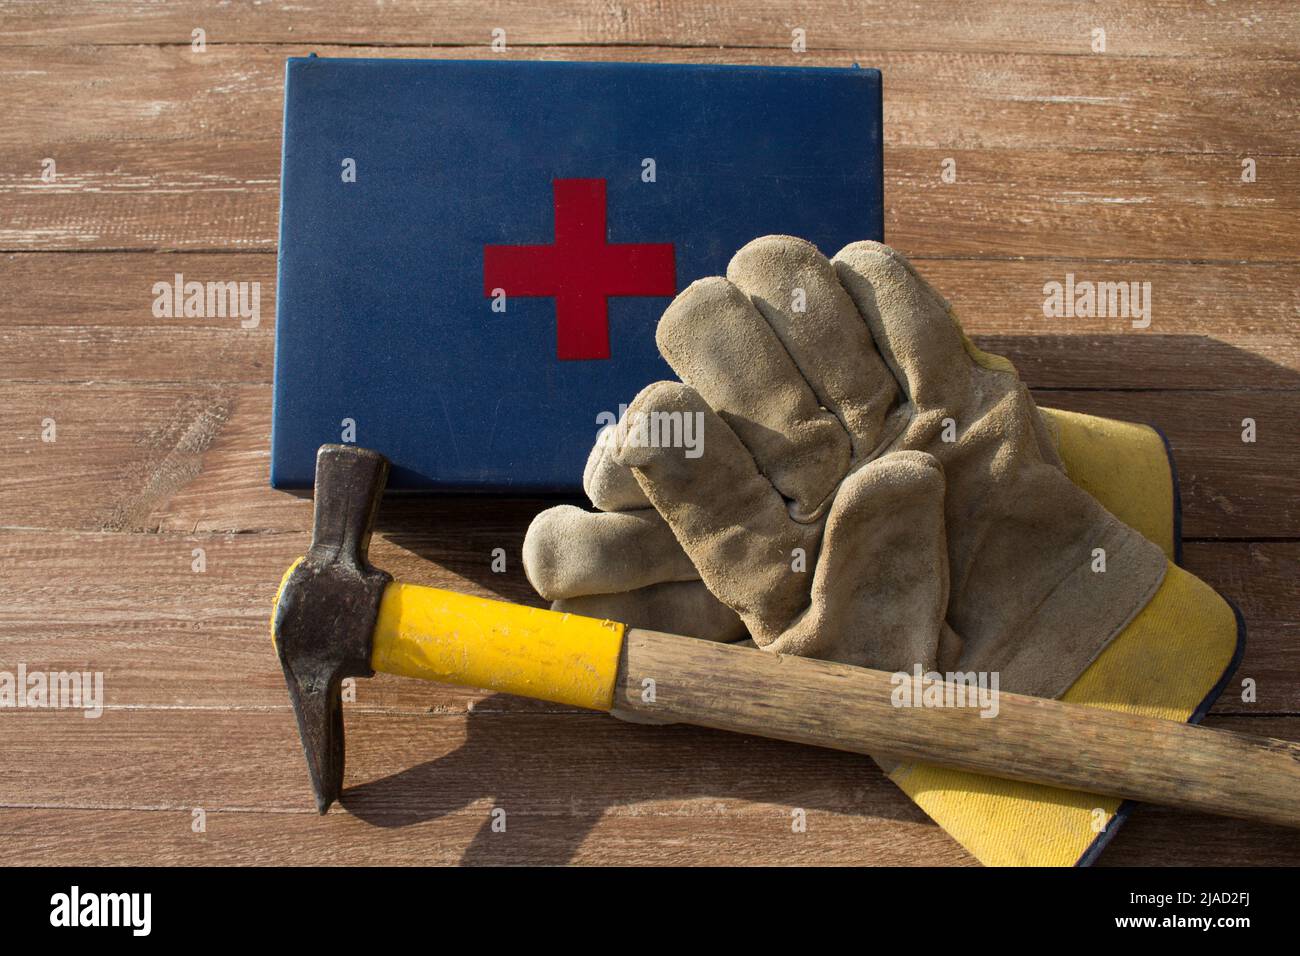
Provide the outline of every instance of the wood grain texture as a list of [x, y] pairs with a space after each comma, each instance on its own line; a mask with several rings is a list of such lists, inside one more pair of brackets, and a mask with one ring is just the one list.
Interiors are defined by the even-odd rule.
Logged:
[[[1248, 61], [1201, 74], [1197, 61], [1172, 60], [1155, 67], [1144, 59], [882, 54], [873, 62], [886, 72], [887, 237], [911, 255], [1050, 256], [1297, 261], [1294, 248], [1278, 241], [1297, 211], [1300, 74], [1286, 61]], [[0, 224], [0, 249], [274, 249], [283, 59], [306, 50], [233, 46], [195, 55], [186, 48], [135, 46], [63, 49], [0, 47], [0, 74], [12, 78], [12, 122], [0, 126], [0, 195], [11, 212]], [[664, 60], [783, 63], [794, 57], [753, 50], [662, 50]], [[528, 54], [564, 58], [626, 59], [602, 48], [545, 48]], [[391, 50], [344, 47], [318, 49], [322, 55], [391, 55]], [[1240, 161], [1249, 156], [1258, 162], [1258, 181], [1242, 184]], [[942, 183], [939, 165], [948, 157], [957, 161], [957, 183]], [[490, 56], [486, 51], [439, 48], [419, 55]], [[41, 161], [48, 156], [58, 164], [55, 182], [41, 182]], [[824, 64], [844, 59], [810, 54], [807, 62]]]
[[[1173, 721], [1009, 693], [998, 694], [995, 720], [980, 705], [900, 707], [894, 703], [894, 676], [884, 672], [634, 628], [626, 632], [614, 700], [614, 714], [747, 733], [760, 729], [764, 737], [909, 762], [936, 763], [949, 768], [1241, 818], [1300, 830], [1300, 743], [1230, 732], [1218, 732]], [[654, 683], [654, 700], [644, 700], [646, 681]], [[924, 688], [918, 680], [912, 692], [919, 698]]]
[[[490, 29], [506, 27], [511, 58], [879, 66], [885, 73], [887, 235], [944, 291], [981, 346], [1010, 356], [1044, 403], [1159, 423], [1170, 436], [1183, 477], [1187, 566], [1241, 606], [1251, 634], [1239, 679], [1255, 679], [1259, 698], [1248, 704], [1234, 682], [1210, 717], [1220, 725], [1299, 739], [1300, 501], [1294, 412], [1300, 343], [1300, 23], [1289, 0], [1218, 4], [980, 0], [958, 4], [750, 0], [734, 4], [412, 0], [288, 5], [0, 0], [0, 74], [6, 89], [0, 135], [0, 518], [0, 662], [103, 669], [110, 709], [99, 721], [53, 712], [0, 712], [0, 827], [12, 862], [171, 863], [968, 863], [972, 861], [863, 760], [846, 755], [686, 728], [634, 728], [513, 698], [384, 678], [360, 682], [349, 712], [349, 810], [316, 819], [266, 628], [271, 595], [284, 564], [305, 547], [310, 504], [266, 488], [283, 61], [288, 55], [486, 57]], [[403, 579], [536, 603], [517, 566], [523, 528], [544, 502], [444, 500], [386, 506], [374, 557]], [[1103, 864], [1297, 863], [1296, 833], [1144, 806], [1105, 853]], [[153, 319], [151, 285], [178, 272], [197, 279], [260, 281], [262, 321], [252, 330], [229, 320]], [[1044, 319], [1042, 285], [1065, 277], [1152, 282], [1153, 323], [1145, 332], [1113, 319]], [[507, 835], [484, 827], [495, 804], [509, 811]], [[790, 834], [791, 807], [807, 809], [809, 833]], [[507, 548], [509, 572], [490, 572], [490, 550]], [[1242, 445], [1241, 418], [1258, 420], [1259, 441]], [[42, 418], [58, 420], [58, 442], [39, 442]], [[191, 832], [193, 806], [208, 809], [207, 833]], [[807, 30], [808, 54], [789, 51], [794, 27]], [[1241, 159], [1257, 160], [1258, 182], [1241, 183]], [[1106, 55], [1088, 48], [1096, 26], [1107, 30]], [[207, 30], [207, 52], [190, 51], [190, 32]], [[39, 180], [43, 158], [57, 160], [55, 183]], [[940, 181], [944, 159], [957, 161], [957, 182]], [[206, 571], [193, 572], [194, 548], [204, 549]]]
[[1072, 0], [1044, 0], [1029, 6], [1015, 0], [968, 0], [946, 15], [925, 2], [888, 0], [757, 0], [725, 5], [689, 0], [648, 3], [590, 3], [567, 0], [540, 5], [526, 0], [500, 0], [488, 6], [473, 0], [372, 0], [340, 6], [325, 0], [295, 3], [289, 8], [262, 3], [213, 5], [194, 0], [157, 4], [144, 0], [111, 4], [80, 0], [37, 3], [9, 0], [0, 4], [0, 45], [114, 44], [189, 44], [194, 27], [203, 26], [210, 44], [257, 43], [351, 43], [419, 46], [436, 42], [486, 46], [494, 27], [506, 27], [510, 44], [532, 48], [563, 44], [789, 48], [794, 27], [805, 29], [810, 49], [852, 50], [865, 45], [887, 50], [1046, 52], [1073, 55], [1089, 54], [1092, 28], [1105, 27], [1111, 56], [1294, 57], [1300, 34], [1293, 8], [1286, 0], [1213, 5], [1177, 0], [1158, 0], [1140, 6], [1120, 0], [1097, 0], [1083, 7]]
[[[58, 711], [9, 714], [10, 750], [24, 769], [0, 781], [0, 826], [13, 838], [9, 858], [102, 859], [118, 851], [139, 862], [337, 862], [343, 853], [349, 863], [529, 862], [730, 863], [964, 864], [971, 860], [883, 777], [875, 765], [859, 756], [695, 728], [631, 726], [597, 714], [535, 714], [458, 717], [347, 712], [348, 772], [342, 805], [320, 819], [311, 804], [292, 715], [286, 708], [276, 711], [191, 710], [113, 711], [94, 721]], [[1161, 862], [1288, 862], [1300, 855], [1300, 834], [1274, 827], [1143, 807], [1118, 837], [1137, 846], [1117, 863], [1139, 861], [1143, 846], [1155, 847]], [[1295, 718], [1219, 718], [1215, 726], [1252, 733], [1300, 736]], [[51, 840], [25, 826], [56, 813], [86, 826], [79, 845], [55, 824]], [[487, 824], [493, 807], [506, 809], [508, 839], [497, 843]], [[189, 831], [195, 807], [209, 814], [207, 840]], [[792, 809], [806, 811], [810, 833], [792, 833]], [[51, 775], [47, 768], [76, 761], [78, 773]], [[136, 844], [133, 836], [153, 832], [162, 844]], [[1179, 836], [1181, 826], [1198, 835], [1195, 841]], [[265, 835], [261, 850], [249, 846]]]
[[[486, 45], [463, 47], [429, 45], [413, 49], [292, 43], [287, 46], [213, 46], [199, 54], [184, 46], [0, 47], [0, 72], [16, 91], [9, 124], [0, 130], [0, 151], [89, 143], [127, 147], [166, 141], [176, 148], [154, 154], [150, 165], [186, 177], [193, 188], [213, 191], [265, 168], [273, 180], [277, 167], [258, 165], [214, 179], [192, 163], [180, 140], [196, 147], [195, 134], [228, 152], [254, 142], [258, 152], [279, 142], [285, 58], [292, 56], [376, 57], [617, 61], [648, 59], [667, 62], [757, 65], [848, 66], [855, 61], [884, 73], [886, 139], [893, 146], [1042, 150], [1048, 143], [1080, 154], [1107, 150], [1202, 154], [1296, 156], [1300, 119], [1291, 108], [1300, 85], [1292, 59], [1217, 60], [984, 53], [892, 52], [867, 46], [851, 53], [743, 48], [659, 48], [646, 52], [598, 46], [551, 46], [493, 53]], [[141, 188], [128, 167], [120, 180], [96, 180], [105, 189]], [[125, 151], [108, 155], [134, 159], [138, 169], [146, 156]], [[214, 155], [212, 170], [219, 170], [221, 157]], [[96, 110], [94, 124], [83, 118]]]
[[[292, 865], [609, 864], [612, 858], [626, 865], [974, 865], [973, 859], [929, 821], [862, 814], [860, 803], [850, 802], [842, 809], [805, 808], [809, 832], [787, 837], [790, 804], [779, 791], [751, 811], [729, 800], [706, 797], [690, 803], [672, 795], [584, 817], [566, 810], [549, 815], [510, 816], [506, 835], [485, 832], [492, 804], [487, 801], [429, 819], [410, 813], [411, 822], [388, 826], [337, 810], [323, 820], [307, 813], [205, 810], [207, 832], [194, 834], [194, 808], [148, 810], [0, 808], [0, 830], [13, 859], [65, 865]], [[1244, 866], [1293, 863], [1298, 851], [1291, 831], [1221, 818], [1141, 805], [1103, 854], [1101, 866]], [[699, 778], [699, 768], [689, 768], [673, 779]], [[666, 772], [656, 777], [671, 794]]]
[[[1251, 184], [1239, 183], [1239, 156], [1098, 151], [1086, 159], [1063, 147], [1039, 149], [887, 145], [885, 150], [886, 238], [913, 257], [1086, 258], [1120, 261], [1275, 262], [1292, 269], [1298, 260], [1295, 246], [1282, 240], [1300, 208], [1300, 158], [1282, 155], [1259, 159], [1260, 180]], [[8, 215], [0, 224], [0, 251], [273, 251], [277, 240], [279, 141], [240, 141], [220, 149], [188, 143], [77, 144], [19, 155], [0, 145], [0, 195]], [[38, 179], [42, 157], [56, 158], [60, 179], [45, 187]], [[945, 159], [956, 160], [958, 182], [946, 185], [938, 178]], [[1151, 281], [1125, 264], [1121, 278]], [[116, 186], [124, 170], [134, 185]]]
[[[1031, 387], [1058, 389], [1295, 389], [1300, 386], [1300, 264], [1139, 262], [1074, 259], [1022, 260], [912, 257], [914, 264], [951, 302], [965, 329], [984, 349], [1008, 356]], [[0, 257], [0, 281], [13, 290], [47, 290], [38, 307], [26, 295], [0, 296], [0, 382], [269, 384], [272, 380], [275, 312], [275, 255], [268, 253], [235, 253], [219, 256], [191, 252], [160, 255], [129, 253], [11, 253]], [[1151, 283], [1151, 327], [1137, 330], [1127, 318], [1045, 318], [1043, 285], [1073, 275], [1079, 280]], [[178, 272], [187, 280], [260, 283], [260, 317], [255, 327], [247, 328], [236, 318], [155, 318], [152, 313], [154, 282], [172, 282]]]
[[[610, 865], [610, 861], [637, 866], [836, 865], [849, 866], [976, 865], [971, 857], [929, 821], [870, 816], [854, 803], [841, 810], [806, 809], [808, 833], [790, 834], [791, 811], [774, 793], [769, 804], [752, 808], [724, 797], [688, 799], [670, 795], [587, 814], [565, 808], [546, 813], [510, 812], [527, 800], [527, 793], [511, 792], [505, 834], [488, 829], [489, 815], [498, 806], [488, 797], [454, 811], [428, 814], [423, 809], [403, 815], [411, 821], [390, 824], [337, 812], [323, 820], [314, 814], [205, 810], [206, 833], [193, 833], [193, 809], [147, 811], [51, 809], [0, 809], [0, 833], [16, 858], [37, 859], [50, 865], [391, 866], [499, 865], [504, 866]], [[1240, 860], [1280, 858], [1268, 844], [1271, 828], [1234, 830], [1232, 837], [1201, 841], [1173, 858], [1185, 862], [1226, 856]], [[1184, 815], [1147, 838], [1157, 843], [1169, 842], [1176, 828], [1189, 825]]]
[[[0, 458], [0, 526], [52, 529], [178, 531], [284, 531], [309, 526], [307, 502], [268, 487], [271, 388], [265, 385], [72, 383], [0, 383], [0, 423], [17, 454]], [[1181, 478], [1184, 534], [1194, 538], [1292, 538], [1300, 535], [1300, 502], [1291, 465], [1300, 455], [1300, 425], [1294, 417], [1295, 391], [1242, 389], [1197, 391], [1037, 390], [1034, 397], [1041, 403], [1067, 409], [1158, 424], [1171, 442]], [[442, 514], [444, 504], [406, 504], [404, 513]], [[51, 417], [57, 424], [58, 442], [41, 442], [42, 422]], [[1242, 443], [1242, 421], [1250, 417], [1256, 421], [1256, 442]], [[1134, 381], [1141, 381], [1141, 372], [1125, 362]]]

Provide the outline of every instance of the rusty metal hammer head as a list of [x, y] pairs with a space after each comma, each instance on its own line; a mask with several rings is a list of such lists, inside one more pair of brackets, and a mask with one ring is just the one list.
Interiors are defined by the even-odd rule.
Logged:
[[323, 445], [317, 455], [312, 543], [307, 554], [292, 567], [282, 583], [272, 622], [273, 636], [293, 706], [319, 810], [322, 814], [341, 793], [344, 769], [344, 731], [340, 683], [346, 677], [372, 677], [370, 662], [373, 631], [382, 594], [392, 576], [371, 566], [366, 558], [372, 529], [388, 473], [388, 461], [377, 452], [348, 445]]

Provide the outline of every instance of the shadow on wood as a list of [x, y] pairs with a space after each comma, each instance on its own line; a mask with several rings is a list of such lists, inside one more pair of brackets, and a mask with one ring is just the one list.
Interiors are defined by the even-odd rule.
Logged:
[[[567, 762], [556, 763], [543, 738], [527, 731], [527, 723], [498, 713], [466, 716], [464, 744], [444, 756], [345, 790], [340, 802], [349, 813], [378, 828], [401, 828], [450, 815], [485, 801], [502, 811], [511, 839], [500, 839], [490, 811], [460, 862], [506, 864], [525, 856], [533, 862], [567, 863], [602, 816], [613, 809], [642, 814], [667, 813], [706, 816], [723, 812], [722, 805], [770, 804], [771, 814], [760, 814], [760, 827], [770, 827], [773, 842], [790, 837], [794, 809], [898, 820], [930, 828], [934, 825], [893, 786], [869, 759], [840, 752], [686, 726], [661, 727], [625, 724], [605, 715], [571, 715], [564, 719]], [[592, 768], [571, 760], [583, 736], [589, 737]], [[609, 749], [617, 749], [621, 774], [609, 775]], [[482, 707], [495, 706], [492, 697]], [[588, 771], [605, 768], [599, 776]]]

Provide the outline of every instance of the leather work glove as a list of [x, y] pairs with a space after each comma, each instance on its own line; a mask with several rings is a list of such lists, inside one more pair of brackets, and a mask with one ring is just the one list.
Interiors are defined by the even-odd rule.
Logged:
[[[539, 514], [525, 539], [525, 568], [536, 589], [563, 609], [719, 639], [742, 637], [737, 617], [762, 647], [890, 670], [928, 668], [999, 671], [1004, 690], [1058, 697], [1151, 598], [1166, 573], [1165, 555], [1067, 479], [1043, 420], [1009, 362], [980, 352], [966, 339], [944, 300], [892, 249], [871, 241], [851, 244], [830, 261], [801, 239], [765, 236], [739, 250], [723, 278], [696, 281], [673, 301], [657, 328], [659, 349], [682, 381], [651, 384], [636, 397], [620, 426], [594, 449], [583, 480], [598, 513], [565, 506]], [[702, 426], [698, 458], [646, 438], [684, 429], [687, 419]]]

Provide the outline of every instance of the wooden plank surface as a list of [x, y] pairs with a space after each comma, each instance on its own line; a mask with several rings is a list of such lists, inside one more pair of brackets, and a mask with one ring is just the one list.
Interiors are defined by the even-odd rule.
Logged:
[[[1300, 264], [1097, 261], [1082, 259], [940, 259], [914, 255], [912, 260], [949, 299], [965, 327], [983, 348], [1008, 356], [1032, 387], [1043, 389], [1294, 389], [1300, 379]], [[276, 259], [271, 253], [235, 253], [219, 256], [188, 252], [165, 255], [126, 253], [10, 253], [0, 256], [1, 273], [13, 287], [49, 290], [38, 307], [18, 297], [1, 300], [0, 382], [269, 384], [272, 380]], [[1139, 330], [1124, 318], [1049, 318], [1043, 315], [1044, 285], [1071, 275], [1084, 279], [1151, 282], [1151, 327]], [[154, 282], [172, 282], [178, 272], [188, 280], [260, 282], [260, 317], [255, 326], [233, 318], [155, 318], [151, 311]]]
[[[1215, 60], [932, 51], [896, 52], [865, 46], [860, 54], [812, 49], [802, 55], [782, 48], [657, 48], [656, 61], [845, 67], [856, 61], [884, 73], [887, 137], [892, 146], [1041, 150], [1056, 147], [1075, 153], [1122, 151], [1205, 154], [1295, 156], [1300, 118], [1289, 108], [1300, 84], [1291, 58]], [[90, 142], [123, 147], [110, 155], [141, 168], [168, 169], [202, 189], [207, 169], [195, 166], [180, 140], [195, 154], [202, 152], [194, 135], [238, 153], [253, 142], [252, 159], [270, 147], [277, 161], [285, 58], [292, 56], [391, 57], [621, 61], [646, 57], [626, 47], [559, 46], [494, 53], [486, 46], [421, 46], [413, 49], [292, 43], [287, 46], [213, 46], [200, 53], [185, 47], [151, 45], [44, 47], [0, 46], [0, 75], [30, 93], [9, 103], [10, 120], [0, 131], [0, 148], [13, 151]], [[145, 142], [172, 142], [177, 149], [150, 157], [125, 150]], [[126, 168], [123, 177], [99, 184], [120, 191], [139, 187]], [[226, 173], [239, 180], [265, 168], [241, 163]], [[1238, 164], [1229, 162], [1229, 182], [1237, 180]], [[96, 125], [88, 127], [83, 117], [96, 110]], [[222, 170], [221, 157], [213, 155], [211, 171]], [[1056, 136], [1044, 139], [1043, 127], [1056, 129]], [[265, 167], [274, 188], [275, 165]]]
[[[272, 710], [114, 710], [93, 721], [35, 712], [17, 714], [10, 747], [20, 768], [6, 785], [22, 797], [12, 809], [114, 812], [131, 832], [160, 826], [149, 817], [167, 813], [163, 847], [135, 846], [129, 855], [140, 862], [167, 860], [172, 847], [189, 846], [182, 860], [205, 855], [203, 840], [190, 840], [194, 808], [210, 813], [209, 843], [224, 842], [224, 820], [251, 815], [259, 823], [235, 827], [235, 844], [213, 852], [228, 859], [237, 847], [274, 828], [293, 840], [252, 854], [258, 862], [312, 862], [342, 843], [364, 858], [387, 859], [393, 845], [377, 831], [397, 830], [407, 844], [393, 862], [569, 862], [584, 844], [591, 862], [612, 846], [626, 863], [837, 862], [859, 864], [966, 863], [970, 858], [932, 825], [865, 757], [694, 728], [629, 725], [604, 715], [541, 713], [472, 715], [467, 718], [350, 711], [347, 719], [348, 767], [343, 805], [320, 822], [303, 786], [293, 714], [283, 707]], [[1167, 863], [1211, 860], [1248, 863], [1257, 855], [1276, 857], [1300, 852], [1300, 832], [1142, 807], [1129, 840], [1153, 839], [1143, 821], [1165, 831]], [[1221, 718], [1214, 725], [1249, 732], [1300, 734], [1300, 720]], [[51, 848], [41, 835], [14, 825], [14, 852]], [[506, 810], [506, 839], [497, 842], [487, 823], [494, 807]], [[51, 776], [50, 762], [77, 762], [78, 774]], [[808, 814], [808, 833], [792, 832], [794, 809]], [[1199, 842], [1177, 838], [1180, 825], [1198, 834]], [[55, 861], [66, 859], [55, 840]]]
[[[307, 503], [268, 487], [271, 386], [196, 382], [66, 384], [39, 382], [0, 383], [0, 421], [18, 453], [0, 459], [0, 504], [10, 525], [26, 528], [72, 528], [84, 530], [247, 531], [305, 528], [310, 522]], [[1047, 389], [1034, 392], [1044, 405], [1159, 424], [1170, 440], [1180, 471], [1184, 533], [1191, 538], [1292, 538], [1300, 536], [1300, 504], [1290, 467], [1300, 453], [1300, 431], [1294, 418], [1294, 390], [1244, 388], [1230, 389]], [[444, 506], [434, 503], [404, 506], [415, 520], [421, 513], [440, 514]], [[1109, 352], [1139, 382], [1142, 371], [1129, 365], [1121, 346]], [[42, 421], [56, 422], [58, 441], [41, 442]], [[1256, 442], [1243, 443], [1243, 420], [1255, 420]], [[1061, 360], [1069, 360], [1070, 344], [1060, 344]], [[1091, 340], [1082, 336], [1074, 349], [1079, 354]], [[1201, 361], [1213, 361], [1213, 347], [1201, 353]]]
[[[1084, 258], [1118, 262], [1126, 277], [1149, 282], [1133, 264], [1153, 260], [1238, 265], [1245, 261], [1296, 266], [1296, 248], [1284, 240], [1300, 205], [1300, 157], [1281, 155], [1258, 158], [1259, 182], [1241, 185], [1239, 157], [1192, 153], [1090, 152], [1085, 162], [1069, 150], [941, 146], [885, 146], [887, 205], [885, 227], [887, 239], [918, 258]], [[273, 251], [276, 244], [278, 141], [240, 140], [217, 147], [184, 142], [54, 143], [21, 152], [0, 144], [0, 195], [7, 217], [0, 221], [0, 251], [134, 250], [145, 251]], [[55, 159], [58, 178], [46, 187], [38, 180], [43, 158]], [[959, 180], [950, 186], [940, 181], [942, 164], [954, 159]], [[121, 188], [107, 181], [123, 176]]]
[[[1294, 414], [1300, 391], [1300, 22], [1291, 3], [976, 3], [774, 2], [648, 4], [416, 2], [346, 4], [0, 2], [0, 74], [7, 88], [0, 138], [0, 520], [0, 665], [103, 671], [109, 709], [96, 721], [63, 712], [0, 711], [0, 827], [13, 862], [972, 863], [864, 760], [687, 728], [643, 728], [508, 697], [382, 678], [361, 682], [349, 711], [349, 797], [323, 821], [311, 812], [289, 711], [266, 629], [278, 574], [305, 545], [310, 503], [266, 488], [283, 59], [289, 55], [487, 57], [491, 29], [506, 28], [510, 58], [879, 66], [885, 80], [887, 235], [944, 291], [980, 346], [1012, 357], [1041, 403], [1157, 423], [1167, 432], [1182, 474], [1186, 565], [1240, 605], [1251, 635], [1243, 666], [1209, 718], [1221, 726], [1300, 738], [1300, 436]], [[549, 502], [446, 499], [388, 506], [375, 545], [376, 561], [406, 579], [537, 604], [519, 569], [518, 551], [529, 517]], [[1103, 863], [1299, 863], [1294, 833], [1142, 807], [1103, 857]], [[188, 278], [260, 282], [260, 322], [154, 318], [151, 287], [180, 271]], [[1045, 317], [1043, 286], [1075, 277], [1152, 283], [1152, 323]], [[495, 806], [508, 811], [506, 835], [483, 826]], [[793, 807], [808, 811], [808, 833], [790, 833]], [[492, 548], [508, 551], [507, 573], [491, 572]], [[792, 29], [806, 30], [808, 53], [790, 51]], [[1093, 28], [1106, 29], [1106, 53], [1091, 51]], [[1257, 442], [1242, 442], [1242, 419], [1256, 420]], [[206, 51], [190, 49], [193, 28], [207, 30]], [[1242, 182], [1242, 159], [1256, 160], [1257, 181]], [[206, 809], [207, 832], [193, 832], [193, 808]], [[45, 419], [57, 422], [57, 442], [40, 441]], [[939, 178], [944, 160], [956, 160], [956, 183]], [[52, 763], [80, 768], [69, 776], [42, 773]], [[55, 182], [40, 179], [44, 159], [56, 160]]]
[[867, 45], [880, 50], [1040, 52], [1082, 56], [1090, 52], [1093, 28], [1106, 28], [1110, 56], [1184, 56], [1198, 59], [1294, 56], [1300, 32], [1289, 0], [1209, 4], [1162, 0], [1138, 5], [1122, 0], [1096, 0], [1084, 6], [1072, 0], [1044, 0], [1029, 6], [1015, 0], [967, 2], [944, 9], [916, 0], [753, 0], [725, 5], [684, 0], [639, 4], [553, 0], [542, 6], [529, 0], [499, 0], [491, 4], [465, 0], [366, 0], [342, 6], [323, 0], [286, 5], [244, 2], [215, 5], [194, 0], [158, 4], [147, 0], [107, 4], [90, 0], [66, 0], [56, 5], [7, 0], [0, 4], [0, 42], [7, 45], [126, 44], [190, 44], [193, 29], [202, 26], [213, 44], [355, 43], [414, 47], [437, 44], [486, 45], [494, 28], [505, 28], [510, 45], [544, 47], [569, 44], [671, 47], [788, 48], [794, 27], [805, 29], [810, 49], [850, 49]]
[[[914, 255], [1021, 256], [1296, 261], [1295, 247], [1279, 241], [1300, 205], [1300, 117], [1292, 107], [1300, 90], [1300, 74], [1288, 60], [1236, 61], [1209, 69], [1195, 61], [883, 52], [869, 61], [886, 74], [887, 237]], [[24, 92], [10, 101], [11, 122], [0, 126], [0, 195], [10, 212], [0, 224], [0, 249], [274, 249], [284, 57], [309, 52], [309, 48], [227, 47], [194, 54], [186, 48], [146, 46], [60, 48], [0, 47], [0, 73]], [[844, 64], [843, 55], [744, 49], [673, 49], [660, 50], [665, 61]], [[320, 55], [491, 56], [474, 47], [393, 51], [382, 48], [320, 47]], [[532, 57], [629, 59], [627, 49], [573, 47], [523, 51]], [[1257, 181], [1241, 183], [1241, 159], [1256, 160]], [[941, 163], [956, 160], [957, 182], [941, 182]], [[54, 182], [39, 178], [46, 157], [57, 163]], [[1062, 131], [1044, 143], [1044, 129]]]

